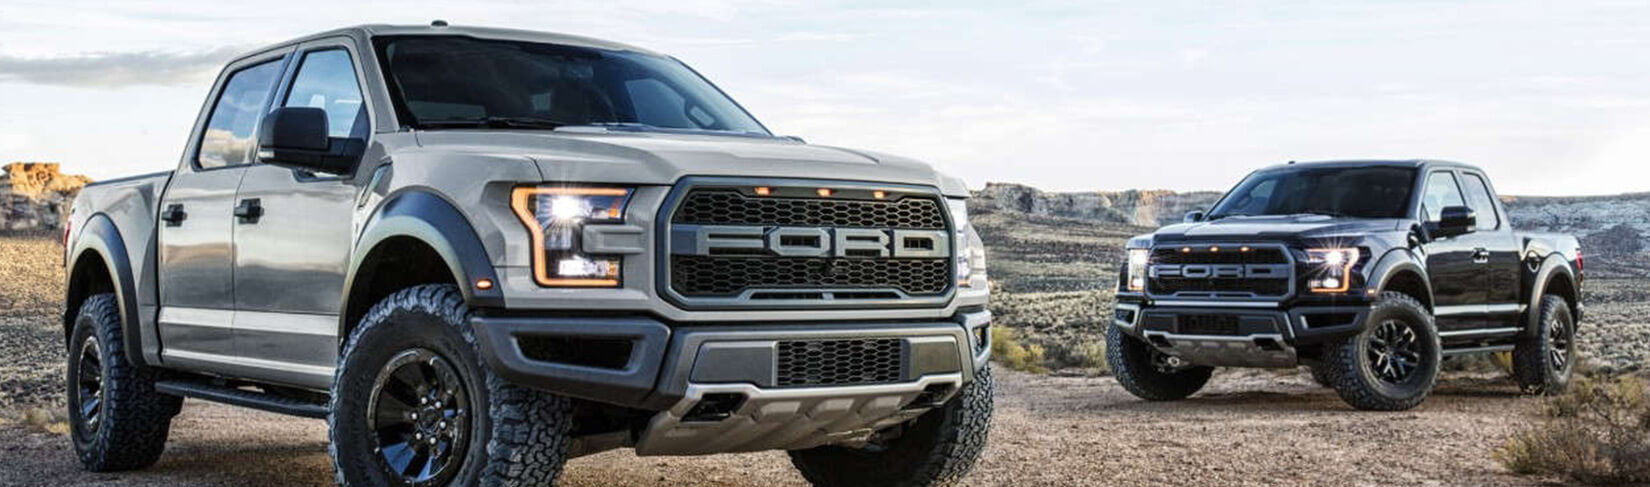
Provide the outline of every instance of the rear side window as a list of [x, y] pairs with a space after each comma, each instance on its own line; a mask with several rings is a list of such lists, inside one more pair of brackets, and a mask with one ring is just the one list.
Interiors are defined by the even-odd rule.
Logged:
[[283, 106], [289, 107], [310, 107], [323, 109], [328, 115], [329, 137], [342, 138], [355, 137], [364, 138], [367, 127], [365, 107], [354, 67], [348, 52], [342, 49], [330, 49], [305, 53]]
[[228, 79], [215, 103], [202, 137], [196, 160], [198, 167], [207, 169], [245, 164], [250, 162], [255, 139], [254, 131], [268, 103], [271, 91], [280, 74], [281, 60], [273, 60], [234, 72]]
[[1465, 202], [1453, 173], [1440, 171], [1431, 173], [1428, 179], [1423, 201], [1427, 213], [1428, 221], [1440, 221], [1443, 209], [1452, 206], [1466, 206]]
[[1469, 202], [1469, 206], [1473, 208], [1477, 215], [1481, 228], [1492, 230], [1499, 229], [1501, 225], [1498, 213], [1486, 181], [1482, 176], [1470, 173], [1465, 173], [1465, 181], [1464, 185]]

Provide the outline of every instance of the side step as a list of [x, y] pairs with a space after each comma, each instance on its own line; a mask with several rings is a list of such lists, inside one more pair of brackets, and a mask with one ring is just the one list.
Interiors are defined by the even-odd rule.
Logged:
[[309, 418], [324, 419], [328, 414], [327, 404], [316, 403], [288, 397], [233, 388], [195, 381], [181, 380], [166, 380], [154, 383], [156, 391], [166, 394], [199, 399], [282, 414]]

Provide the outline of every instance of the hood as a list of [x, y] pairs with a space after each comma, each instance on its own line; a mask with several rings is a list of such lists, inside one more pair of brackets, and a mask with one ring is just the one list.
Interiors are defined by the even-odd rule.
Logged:
[[925, 163], [896, 156], [806, 143], [791, 139], [712, 135], [612, 132], [580, 132], [505, 130], [446, 130], [416, 132], [420, 151], [519, 155], [533, 160], [546, 181], [593, 182], [650, 185], [670, 185], [685, 176], [725, 176], [832, 179], [916, 185], [936, 187], [948, 196], [965, 197], [969, 194], [960, 180], [941, 174]]
[[1362, 235], [1399, 229], [1402, 221], [1394, 219], [1359, 219], [1341, 218], [1319, 215], [1289, 215], [1283, 216], [1231, 217], [1213, 221], [1177, 224], [1164, 227], [1153, 234], [1155, 242], [1194, 241], [1225, 241], [1238, 242], [1261, 241], [1288, 241]]

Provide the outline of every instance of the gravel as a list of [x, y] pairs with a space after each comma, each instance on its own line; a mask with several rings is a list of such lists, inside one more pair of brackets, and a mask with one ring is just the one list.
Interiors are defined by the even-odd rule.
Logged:
[[[1541, 401], [1521, 396], [1505, 378], [1480, 375], [1451, 377], [1423, 407], [1403, 413], [1353, 412], [1328, 390], [1317, 388], [1304, 375], [1267, 372], [1221, 372], [1206, 392], [1180, 403], [1146, 403], [1126, 394], [1110, 378], [1056, 377], [999, 371], [998, 408], [990, 447], [965, 486], [1325, 485], [1504, 486], [1544, 485], [1539, 479], [1511, 476], [1492, 461], [1489, 453], [1524, 419], [1533, 417]], [[160, 463], [146, 471], [93, 475], [80, 470], [66, 438], [17, 425], [0, 426], [0, 444], [7, 466], [0, 470], [0, 485], [199, 486], [231, 485], [332, 486], [332, 476], [325, 453], [325, 424], [191, 400], [173, 426], [173, 437]], [[627, 451], [614, 451], [571, 461], [561, 485], [569, 487], [620, 486], [805, 486], [781, 452], [682, 458], [637, 457]]]

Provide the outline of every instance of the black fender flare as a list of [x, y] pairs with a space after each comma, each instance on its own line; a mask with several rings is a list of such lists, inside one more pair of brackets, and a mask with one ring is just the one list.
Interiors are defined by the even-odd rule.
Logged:
[[[485, 247], [467, 218], [448, 200], [426, 188], [407, 188], [388, 195], [365, 225], [353, 251], [341, 301], [341, 310], [351, 310], [350, 299], [354, 294], [358, 273], [365, 260], [379, 244], [391, 238], [410, 237], [425, 243], [443, 259], [466, 301], [472, 308], [503, 306], [503, 295], [498, 285], [486, 290], [475, 289], [472, 283], [484, 278], [500, 283]], [[349, 326], [347, 313], [339, 313], [340, 340]]]
[[[147, 367], [143, 346], [144, 342], [139, 317], [135, 277], [126, 244], [117, 227], [107, 215], [99, 213], [93, 215], [83, 224], [70, 253], [70, 258], [65, 268], [65, 279], [71, 280], [65, 288], [65, 303], [69, 303], [80, 289], [74, 286], [73, 274], [86, 256], [95, 255], [102, 259], [110, 273], [109, 280], [113, 286], [117, 305], [121, 319], [123, 341], [127, 358], [137, 367]], [[77, 306], [72, 308], [66, 304], [63, 318], [66, 331], [72, 335]]]
[[1396, 248], [1384, 253], [1371, 269], [1369, 282], [1373, 288], [1379, 291], [1384, 291], [1388, 288], [1391, 278], [1404, 271], [1413, 272], [1420, 276], [1424, 285], [1423, 290], [1425, 296], [1418, 296], [1429, 304], [1428, 313], [1432, 311], [1430, 304], [1434, 302], [1434, 297], [1430, 279], [1422, 260], [1406, 248]]
[[[1578, 304], [1580, 300], [1580, 287], [1576, 280], [1575, 273], [1567, 259], [1560, 254], [1554, 253], [1545, 258], [1536, 272], [1531, 283], [1531, 289], [1526, 308], [1525, 325], [1523, 333], [1527, 335], [1539, 329], [1537, 322], [1540, 318], [1540, 303], [1547, 290], [1548, 285], [1556, 278], [1566, 279], [1578, 294], [1575, 298]], [[1579, 316], [1576, 324], [1579, 326]]]

